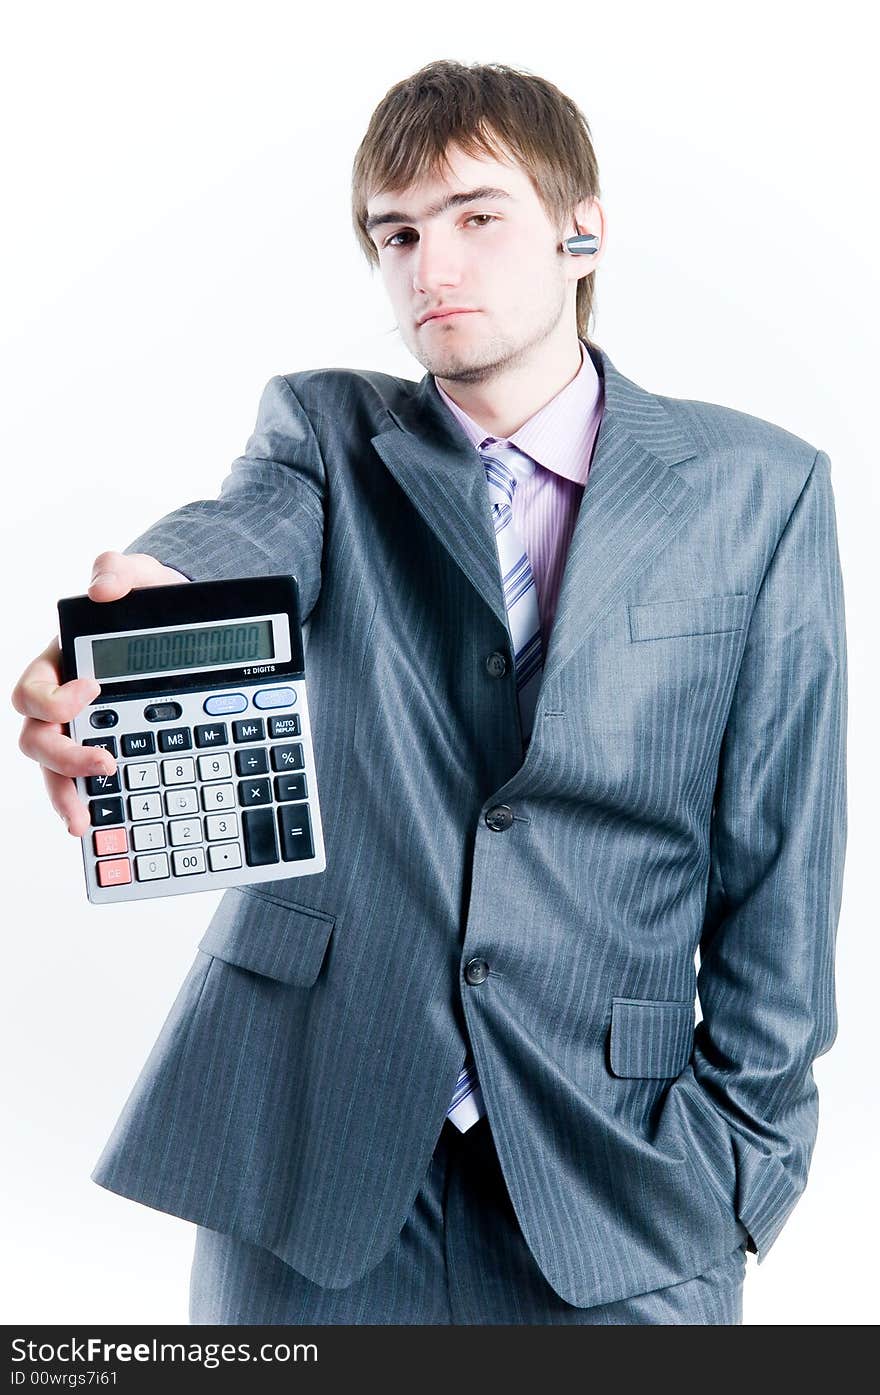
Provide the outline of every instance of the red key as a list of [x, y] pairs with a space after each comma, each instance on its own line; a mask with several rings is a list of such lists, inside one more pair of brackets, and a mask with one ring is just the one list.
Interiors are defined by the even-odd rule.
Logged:
[[128, 853], [127, 831], [124, 827], [101, 829], [93, 833], [93, 838], [95, 854], [100, 857], [113, 854]]
[[131, 882], [131, 867], [127, 858], [97, 863], [97, 877], [99, 886], [104, 887], [113, 886]]

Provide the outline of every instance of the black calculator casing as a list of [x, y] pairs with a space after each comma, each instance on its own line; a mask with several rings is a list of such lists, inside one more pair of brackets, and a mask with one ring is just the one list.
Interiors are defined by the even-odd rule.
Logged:
[[[78, 777], [75, 784], [93, 819], [81, 841], [88, 898], [101, 904], [241, 886], [323, 872], [326, 865], [307, 692], [298, 590], [295, 576], [282, 575], [140, 588], [117, 601], [98, 603], [83, 595], [58, 601], [63, 680], [95, 675], [95, 655], [138, 653], [140, 661], [198, 635], [204, 645], [232, 638], [231, 661], [136, 676], [130, 672], [102, 678], [99, 697], [68, 724], [71, 738], [84, 744], [109, 746], [118, 763], [114, 777]], [[261, 635], [271, 655], [256, 662], [236, 658], [235, 643], [241, 635]]]

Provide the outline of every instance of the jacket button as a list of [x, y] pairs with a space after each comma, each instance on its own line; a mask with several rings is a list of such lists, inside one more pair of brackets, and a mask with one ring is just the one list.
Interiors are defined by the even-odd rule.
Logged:
[[485, 824], [494, 831], [507, 831], [511, 826], [514, 818], [511, 808], [505, 804], [491, 808], [485, 815]]
[[503, 677], [508, 671], [508, 662], [506, 657], [501, 651], [495, 651], [488, 656], [486, 660], [486, 668], [489, 674], [493, 677]]
[[480, 958], [473, 958], [466, 964], [464, 972], [466, 981], [471, 985], [483, 983], [487, 979], [489, 972], [488, 965], [486, 961]]

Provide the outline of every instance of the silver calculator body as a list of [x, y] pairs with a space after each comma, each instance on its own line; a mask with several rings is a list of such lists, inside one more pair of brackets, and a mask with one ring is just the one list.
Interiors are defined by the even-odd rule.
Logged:
[[70, 723], [70, 736], [81, 744], [108, 747], [118, 762], [116, 775], [76, 778], [77, 790], [90, 809], [91, 825], [81, 840], [88, 899], [99, 904], [219, 889], [319, 873], [326, 865], [307, 693], [297, 583], [291, 575], [143, 587], [114, 602], [98, 603], [83, 595], [58, 601], [63, 679], [94, 676], [101, 684], [100, 696]]

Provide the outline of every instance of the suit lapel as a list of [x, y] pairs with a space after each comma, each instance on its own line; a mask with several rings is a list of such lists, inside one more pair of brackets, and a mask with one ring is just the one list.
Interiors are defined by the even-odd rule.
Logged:
[[373, 446], [439, 540], [506, 628], [507, 620], [487, 484], [479, 454], [439, 396], [432, 374], [424, 375], [413, 396], [399, 414], [389, 413], [397, 425], [372, 437]]
[[[555, 620], [545, 658], [542, 694], [622, 593], [674, 538], [697, 504], [697, 494], [671, 467], [697, 455], [696, 445], [676, 425], [658, 399], [619, 373], [601, 348], [587, 346], [604, 383], [604, 409], [587, 482], [564, 569]], [[395, 425], [371, 438], [375, 449], [440, 541], [505, 627], [507, 621], [485, 476], [479, 455], [439, 396], [432, 374], [425, 375], [398, 414], [390, 413]]]

